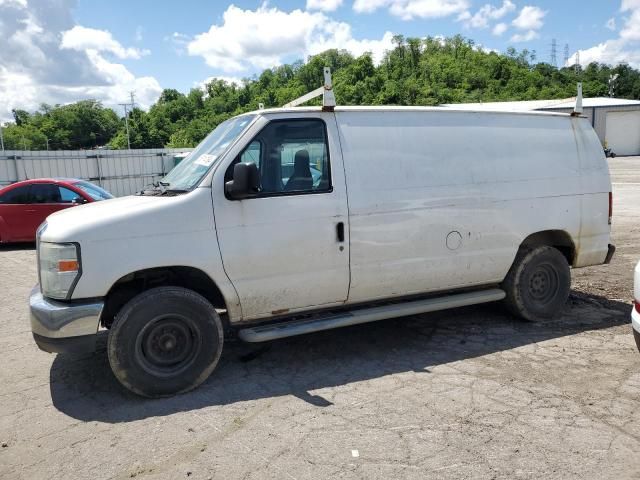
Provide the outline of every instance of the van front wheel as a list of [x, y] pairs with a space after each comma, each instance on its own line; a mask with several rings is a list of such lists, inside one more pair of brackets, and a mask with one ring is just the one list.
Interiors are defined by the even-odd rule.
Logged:
[[508, 309], [517, 316], [529, 321], [536, 321], [551, 318], [560, 312], [566, 302], [569, 295], [571, 282], [570, 269], [567, 261], [560, 251], [552, 247], [546, 246], [529, 248], [521, 248], [512, 266], [501, 286], [506, 294], [505, 303]]
[[128, 302], [116, 317], [109, 333], [107, 345], [108, 357], [113, 373], [122, 385], [136, 394], [147, 397], [163, 397], [185, 392], [195, 388], [207, 379], [218, 363], [223, 345], [223, 328], [219, 317], [212, 305], [202, 296], [190, 290], [179, 287], [160, 287], [143, 292]]

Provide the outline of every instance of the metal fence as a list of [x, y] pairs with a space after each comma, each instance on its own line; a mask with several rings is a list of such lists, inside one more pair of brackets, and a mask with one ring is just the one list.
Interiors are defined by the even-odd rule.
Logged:
[[169, 172], [176, 163], [176, 156], [192, 149], [139, 149], [137, 150], [90, 150], [68, 151], [0, 151], [0, 187], [21, 180], [48, 177], [80, 178], [98, 184], [116, 196], [129, 195], [141, 190], [145, 186], [157, 181]]

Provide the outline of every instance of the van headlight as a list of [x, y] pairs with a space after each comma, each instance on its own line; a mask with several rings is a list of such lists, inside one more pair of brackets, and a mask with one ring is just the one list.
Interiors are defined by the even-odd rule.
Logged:
[[69, 299], [78, 280], [81, 274], [80, 249], [79, 245], [75, 243], [53, 243], [39, 241], [38, 249], [39, 274], [42, 294], [47, 297], [55, 299]]

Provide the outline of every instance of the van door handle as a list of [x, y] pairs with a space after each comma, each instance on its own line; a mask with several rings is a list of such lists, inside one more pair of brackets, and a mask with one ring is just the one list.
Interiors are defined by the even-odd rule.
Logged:
[[343, 222], [339, 222], [336, 226], [337, 237], [337, 241], [341, 243], [342, 242], [344, 242], [344, 224]]

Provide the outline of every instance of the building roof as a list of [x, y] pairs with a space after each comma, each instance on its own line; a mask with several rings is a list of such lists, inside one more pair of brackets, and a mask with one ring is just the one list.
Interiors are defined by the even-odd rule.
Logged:
[[[497, 111], [520, 111], [543, 110], [566, 109], [575, 107], [576, 97], [570, 97], [572, 98], [549, 100], [520, 101], [508, 102], [465, 103], [459, 104], [447, 104], [443, 106], [458, 109]], [[629, 106], [638, 106], [640, 109], [640, 101], [605, 97], [597, 97], [593, 98], [583, 98], [583, 108], [602, 107]]]

